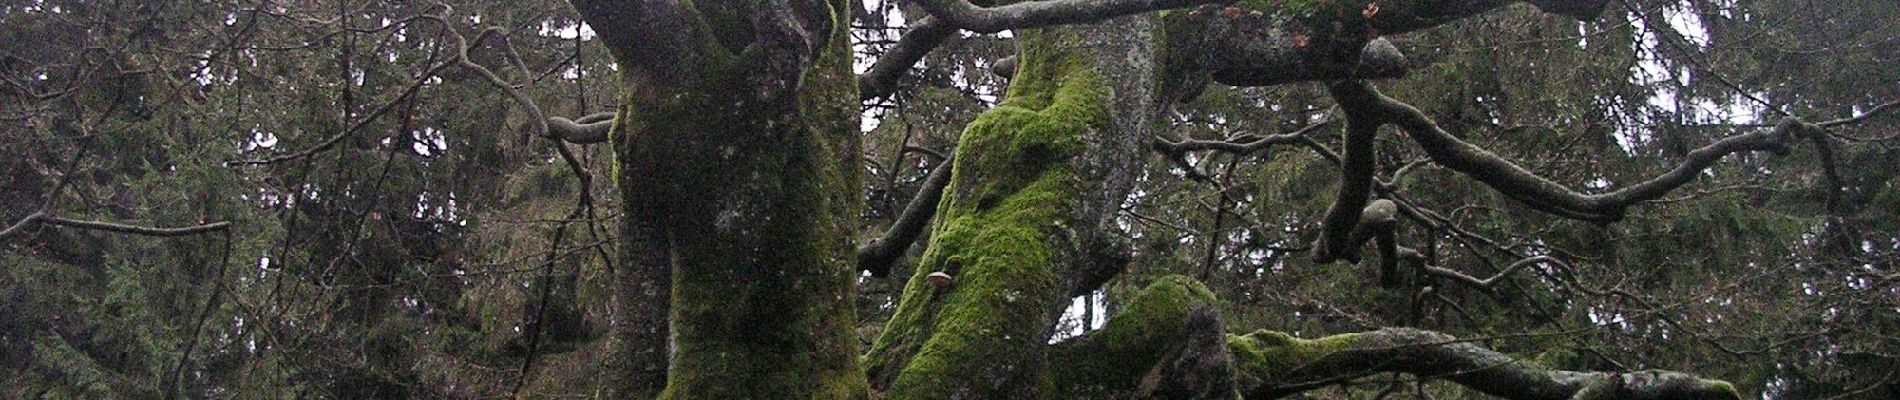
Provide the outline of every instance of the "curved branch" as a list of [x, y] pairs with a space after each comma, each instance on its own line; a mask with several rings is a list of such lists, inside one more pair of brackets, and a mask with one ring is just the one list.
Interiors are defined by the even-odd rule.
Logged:
[[858, 76], [858, 82], [861, 100], [867, 100], [888, 95], [896, 90], [898, 81], [905, 76], [912, 66], [957, 32], [956, 28], [940, 22], [937, 18], [926, 17], [911, 25], [909, 30], [899, 38], [898, 42], [881, 57], [876, 60], [864, 73]]
[[4, 238], [22, 230], [25, 227], [34, 223], [40, 218], [43, 217], [43, 212], [35, 212], [10, 225], [4, 229], [0, 231], [0, 238]]
[[1608, 193], [1596, 194], [1581, 193], [1529, 171], [1505, 158], [1462, 140], [1445, 131], [1417, 108], [1382, 95], [1368, 83], [1352, 83], [1352, 91], [1335, 91], [1334, 96], [1347, 109], [1367, 110], [1404, 129], [1434, 162], [1473, 178], [1505, 195], [1539, 210], [1563, 217], [1599, 223], [1615, 222], [1623, 218], [1628, 207], [1658, 198], [1696, 179], [1701, 172], [1728, 155], [1742, 152], [1765, 151], [1779, 155], [1787, 152], [1793, 139], [1822, 133], [1822, 126], [1788, 118], [1772, 128], [1728, 137], [1692, 151], [1673, 169], [1649, 180]]
[[578, 124], [590, 124], [602, 122], [607, 122], [613, 120], [616, 116], [616, 112], [612, 111], [603, 111], [585, 115], [571, 121]]
[[1704, 379], [1678, 372], [1655, 370], [1628, 372], [1584, 372], [1547, 369], [1442, 333], [1402, 328], [1391, 328], [1368, 332], [1337, 335], [1311, 340], [1295, 338], [1285, 333], [1261, 330], [1242, 336], [1229, 336], [1228, 343], [1242, 377], [1245, 398], [1277, 398], [1378, 373], [1397, 372], [1448, 380], [1484, 393], [1508, 399], [1639, 400], [1735, 400], [1740, 398], [1732, 385], [1724, 381]]
[[[1347, 119], [1344, 155], [1340, 164], [1343, 171], [1339, 189], [1334, 202], [1324, 217], [1321, 235], [1315, 247], [1314, 262], [1322, 264], [1343, 258], [1356, 263], [1358, 259], [1356, 251], [1351, 250], [1358, 245], [1351, 238], [1355, 226], [1366, 210], [1372, 189], [1374, 170], [1376, 166], [1375, 139], [1377, 131], [1384, 122], [1380, 115], [1354, 107], [1344, 108]], [[1360, 90], [1370, 88], [1370, 84], [1354, 81], [1329, 84], [1329, 90], [1335, 98], [1356, 96]]]
[[1005, 30], [1091, 22], [1127, 15], [1211, 3], [1217, 0], [1052, 0], [1030, 1], [988, 8], [979, 7], [966, 0], [923, 0], [916, 2], [932, 15], [944, 20], [952, 27], [984, 33], [993, 33]]
[[605, 142], [614, 122], [615, 112], [601, 112], [581, 117], [580, 119], [572, 120], [562, 117], [549, 117], [546, 121], [549, 136], [571, 143], [580, 144], [589, 144]]
[[858, 270], [869, 271], [874, 277], [886, 277], [895, 263], [919, 237], [935, 213], [945, 188], [950, 181], [952, 160], [944, 160], [927, 177], [922, 186], [884, 235], [871, 241], [857, 250]]
[[552, 137], [550, 133], [550, 119], [546, 117], [538, 104], [492, 70], [469, 59], [467, 52], [472, 47], [478, 45], [490, 36], [501, 32], [497, 28], [486, 29], [471, 42], [467, 41], [459, 34], [451, 32], [451, 36], [459, 44], [466, 41], [466, 45], [457, 45], [461, 52], [456, 55], [456, 63], [463, 68], [481, 75], [488, 82], [508, 95], [512, 100], [529, 113], [533, 135], [537, 137]]
[[1013, 79], [1016, 71], [1020, 63], [1020, 58], [1016, 55], [1010, 55], [997, 60], [991, 67], [991, 72], [1006, 80]]
[[1540, 263], [1556, 263], [1560, 261], [1552, 257], [1540, 255], [1526, 258], [1516, 261], [1492, 276], [1487, 278], [1477, 278], [1452, 269], [1436, 266], [1427, 265], [1424, 269], [1427, 273], [1452, 279], [1475, 287], [1484, 288], [1492, 286], [1503, 278], [1522, 268]]

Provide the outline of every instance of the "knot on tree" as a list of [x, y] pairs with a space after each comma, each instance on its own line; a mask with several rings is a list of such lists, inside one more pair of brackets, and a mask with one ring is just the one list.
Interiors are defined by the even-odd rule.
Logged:
[[1346, 260], [1350, 263], [1358, 264], [1363, 259], [1360, 249], [1365, 243], [1374, 239], [1392, 235], [1396, 231], [1398, 219], [1398, 209], [1396, 203], [1388, 199], [1377, 199], [1368, 203], [1362, 210], [1343, 251], [1337, 254], [1331, 254], [1333, 258]]

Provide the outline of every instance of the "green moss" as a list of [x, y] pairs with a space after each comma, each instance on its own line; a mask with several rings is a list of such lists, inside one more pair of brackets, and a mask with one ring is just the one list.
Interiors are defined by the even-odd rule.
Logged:
[[[1070, 160], [1081, 152], [1084, 136], [1111, 124], [1106, 108], [1107, 90], [1087, 64], [1086, 47], [1068, 45], [1077, 39], [1057, 29], [1021, 33], [1024, 60], [1010, 88], [1008, 100], [973, 121], [961, 137], [951, 182], [939, 208], [932, 240], [893, 317], [865, 360], [872, 381], [890, 385], [892, 398], [919, 399], [956, 397], [1017, 398], [1045, 387], [1042, 352], [1048, 325], [1063, 303], [1062, 256], [1058, 242], [1069, 223], [1067, 208], [1077, 201], [1079, 185]], [[940, 270], [955, 276], [951, 287], [940, 289], [924, 282], [924, 276]]]
[[1226, 343], [1233, 355], [1241, 380], [1250, 382], [1241, 386], [1246, 387], [1256, 386], [1258, 382], [1274, 382], [1273, 377], [1286, 375], [1295, 370], [1328, 355], [1349, 349], [1358, 339], [1358, 334], [1343, 334], [1314, 339], [1300, 339], [1283, 332], [1264, 330], [1258, 330], [1245, 335], [1230, 335]]
[[1128, 305], [1097, 332], [1059, 344], [1050, 356], [1051, 380], [1059, 391], [1054, 397], [1069, 398], [1126, 398], [1148, 373], [1178, 350], [1188, 335], [1186, 322], [1191, 311], [1198, 307], [1210, 307], [1217, 304], [1214, 295], [1199, 282], [1185, 276], [1171, 275], [1154, 282], [1130, 299]]
[[1740, 398], [1739, 392], [1737, 390], [1730, 382], [1722, 380], [1704, 379], [1700, 382], [1716, 390], [1733, 396], [1735, 398]]

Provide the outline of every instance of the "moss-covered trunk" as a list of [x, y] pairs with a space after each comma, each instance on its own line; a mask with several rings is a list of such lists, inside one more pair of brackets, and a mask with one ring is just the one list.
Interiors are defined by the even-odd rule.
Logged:
[[[932, 240], [893, 317], [867, 357], [867, 369], [875, 386], [888, 390], [893, 398], [1048, 398], [1047, 343], [1057, 316], [1072, 293], [1092, 289], [1121, 269], [1122, 247], [1112, 239], [1112, 218], [1129, 189], [1154, 106], [1153, 95], [1155, 17], [1144, 14], [1087, 25], [1018, 31], [1022, 60], [1003, 103], [980, 116], [961, 136], [951, 180], [938, 211]], [[931, 285], [926, 277], [940, 271], [953, 277], [948, 285]]]
[[667, 288], [668, 338], [654, 338], [652, 330], [622, 329], [630, 357], [652, 359], [657, 342], [667, 354], [666, 385], [659, 399], [859, 399], [869, 395], [856, 356], [851, 234], [858, 198], [857, 96], [846, 32], [849, 4], [843, 1], [703, 2], [579, 2], [575, 4], [607, 38], [628, 79], [619, 122], [610, 140], [618, 155], [614, 173], [625, 199], [628, 264], [623, 309], [633, 315], [656, 308], [653, 288]]

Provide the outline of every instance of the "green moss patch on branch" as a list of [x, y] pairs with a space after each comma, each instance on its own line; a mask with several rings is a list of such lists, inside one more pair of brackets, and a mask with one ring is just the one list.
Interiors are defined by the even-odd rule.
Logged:
[[1626, 399], [1739, 400], [1733, 386], [1723, 381], [1703, 379], [1679, 372], [1651, 370], [1622, 373], [1550, 370], [1442, 333], [1402, 328], [1390, 328], [1373, 331], [1330, 336], [1316, 339], [1302, 339], [1280, 332], [1261, 330], [1245, 335], [1230, 336], [1227, 341], [1240, 371], [1240, 386], [1248, 399], [1270, 399], [1343, 382], [1377, 373], [1398, 372], [1451, 381], [1484, 393], [1508, 399], [1571, 399], [1575, 400]]
[[1100, 330], [1056, 344], [1050, 355], [1051, 380], [1057, 392], [1055, 398], [1095, 399], [1108, 398], [1157, 398], [1176, 399], [1233, 398], [1233, 364], [1224, 343], [1217, 311], [1218, 301], [1204, 285], [1185, 276], [1171, 275], [1150, 284], [1129, 301], [1127, 306]]

